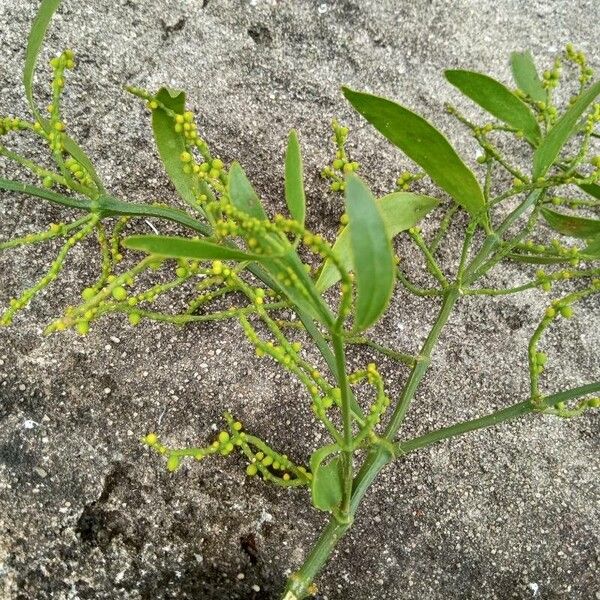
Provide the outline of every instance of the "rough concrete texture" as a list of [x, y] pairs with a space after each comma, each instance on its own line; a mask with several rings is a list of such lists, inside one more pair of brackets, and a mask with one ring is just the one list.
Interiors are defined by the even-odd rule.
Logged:
[[[186, 465], [169, 475], [161, 458], [144, 450], [137, 441], [147, 430], [156, 430], [171, 446], [205, 442], [213, 436], [224, 409], [231, 408], [249, 428], [303, 462], [326, 434], [312, 425], [308, 403], [297, 384], [267, 361], [257, 361], [236, 325], [180, 329], [149, 323], [132, 330], [121, 318], [105, 319], [85, 339], [69, 333], [43, 338], [42, 329], [97, 274], [98, 262], [90, 245], [75, 251], [61, 280], [0, 334], [0, 597], [8, 599], [276, 599], [288, 571], [298, 567], [326, 519], [310, 508], [306, 492], [276, 489], [245, 477], [239, 456]], [[509, 82], [508, 52], [531, 47], [540, 64], [548, 64], [565, 43], [572, 40], [599, 67], [600, 9], [597, 1], [377, 1], [177, 0], [148, 2], [102, 0], [88, 3], [65, 1], [50, 31], [42, 61], [67, 46], [77, 51], [79, 67], [69, 78], [66, 107], [67, 121], [115, 195], [138, 201], [176, 200], [156, 156], [145, 109], [121, 87], [127, 83], [154, 89], [165, 83], [188, 91], [191, 106], [199, 111], [201, 131], [224, 161], [240, 160], [271, 211], [282, 210], [282, 153], [288, 129], [299, 130], [305, 157], [311, 228], [331, 234], [342, 210], [340, 199], [329, 194], [317, 174], [331, 154], [329, 122], [336, 115], [352, 126], [351, 149], [369, 183], [379, 194], [391, 188], [398, 171], [412, 165], [351, 112], [338, 91], [341, 83], [391, 96], [435, 120], [472, 164], [477, 152], [466, 132], [440, 111], [446, 99], [478, 115], [442, 78], [446, 66], [481, 70]], [[319, 598], [333, 600], [487, 598], [600, 599], [598, 415], [570, 421], [535, 416], [421, 451], [387, 468], [369, 493], [354, 527], [319, 580]], [[449, 321], [425, 383], [419, 391], [403, 434], [408, 437], [524, 399], [527, 393], [526, 344], [548, 300], [536, 291], [513, 297], [466, 299]], [[599, 379], [600, 316], [597, 299], [583, 304], [572, 321], [559, 322], [543, 342], [552, 360], [542, 383], [548, 392]], [[0, 111], [26, 115], [21, 83], [26, 35], [38, 2], [0, 0]], [[436, 302], [420, 302], [399, 289], [390, 311], [372, 334], [395, 347], [416, 352], [432, 321]], [[14, 194], [0, 194], [0, 239], [66, 218], [69, 212]], [[36, 279], [51, 257], [41, 247], [1, 254], [0, 306]], [[517, 284], [532, 276], [530, 267], [512, 266], [497, 270], [491, 284]], [[379, 360], [395, 395], [408, 371]], [[423, 269], [416, 252], [400, 242], [416, 277]], [[359, 366], [375, 358], [366, 351], [352, 350], [351, 363]], [[38, 159], [46, 155], [37, 145], [22, 142], [19, 147]], [[36, 93], [43, 98], [48, 71], [38, 70]], [[459, 249], [451, 243], [444, 254], [448, 264]], [[440, 215], [433, 215], [424, 225], [428, 235]], [[19, 174], [2, 162], [1, 174]], [[438, 194], [427, 182], [419, 189]]]

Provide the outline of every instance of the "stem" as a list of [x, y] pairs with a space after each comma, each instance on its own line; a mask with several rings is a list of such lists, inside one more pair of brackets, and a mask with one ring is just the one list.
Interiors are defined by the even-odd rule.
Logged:
[[[492, 426], [538, 411], [529, 399], [503, 409], [501, 409], [482, 417], [466, 421], [430, 432], [424, 435], [397, 444], [397, 451], [403, 455], [433, 444], [442, 440], [458, 436], [480, 429]], [[563, 402], [600, 391], [600, 382], [595, 382], [590, 384], [551, 395], [543, 399], [545, 406], [551, 407]]]
[[[411, 400], [429, 365], [431, 353], [452, 310], [459, 296], [458, 290], [454, 287], [448, 287], [444, 294], [444, 301], [437, 318], [418, 356], [384, 435], [384, 440], [390, 445], [399, 430]], [[351, 523], [342, 523], [333, 517], [320, 536], [301, 568], [290, 577], [283, 600], [299, 600], [305, 597], [313, 580], [329, 558], [337, 543], [350, 527]], [[387, 445], [380, 445], [370, 450], [367, 457], [353, 483], [350, 505], [350, 517], [353, 517], [365, 493], [381, 470], [394, 456]]]
[[341, 390], [341, 406], [343, 429], [342, 467], [344, 487], [341, 505], [341, 513], [342, 519], [349, 525], [351, 523], [350, 504], [352, 489], [353, 471], [352, 414], [350, 405], [349, 386], [346, 371], [344, 345], [342, 334], [338, 331], [332, 332], [332, 339], [336, 361], [338, 384]]
[[392, 442], [400, 428], [415, 392], [429, 366], [432, 352], [459, 296], [458, 290], [453, 287], [447, 289], [444, 295], [444, 300], [437, 318], [425, 342], [422, 347], [420, 354], [416, 357], [416, 362], [407, 381], [383, 437]]

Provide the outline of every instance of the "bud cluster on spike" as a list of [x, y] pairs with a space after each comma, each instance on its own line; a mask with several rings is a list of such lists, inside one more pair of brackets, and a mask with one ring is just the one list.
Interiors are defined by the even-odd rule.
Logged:
[[359, 163], [355, 161], [351, 161], [346, 150], [346, 145], [349, 131], [347, 127], [342, 125], [335, 118], [332, 122], [333, 136], [333, 141], [336, 148], [335, 157], [330, 165], [323, 168], [321, 175], [324, 179], [331, 180], [330, 189], [336, 192], [343, 192], [345, 188], [344, 180], [346, 175], [357, 171], [360, 167]]
[[181, 465], [182, 459], [189, 457], [199, 461], [211, 455], [218, 454], [222, 456], [228, 456], [237, 448], [249, 461], [246, 472], [250, 478], [258, 473], [266, 480], [283, 487], [308, 486], [312, 478], [311, 474], [305, 467], [294, 464], [288, 457], [277, 452], [264, 442], [255, 436], [246, 433], [241, 422], [233, 418], [229, 413], [225, 413], [225, 417], [229, 430], [219, 432], [213, 442], [208, 447], [193, 447], [177, 449], [171, 449], [162, 443], [156, 433], [149, 433], [141, 441], [160, 454], [167, 457], [167, 470], [176, 471]]

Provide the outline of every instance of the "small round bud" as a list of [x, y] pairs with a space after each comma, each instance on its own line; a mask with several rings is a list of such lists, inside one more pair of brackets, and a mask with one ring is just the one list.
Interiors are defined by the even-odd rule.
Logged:
[[151, 446], [157, 443], [158, 439], [157, 435], [154, 433], [148, 433], [144, 438], [143, 440], [146, 444]]
[[124, 301], [127, 297], [127, 292], [124, 287], [120, 286], [116, 286], [111, 292], [112, 295], [115, 300], [120, 301]]
[[565, 318], [570, 318], [573, 316], [574, 312], [572, 307], [567, 305], [568, 306], [562, 306], [560, 309], [560, 314]]

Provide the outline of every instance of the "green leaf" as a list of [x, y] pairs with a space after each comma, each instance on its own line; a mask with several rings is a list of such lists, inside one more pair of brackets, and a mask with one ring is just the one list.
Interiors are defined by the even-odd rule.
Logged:
[[260, 200], [239, 163], [234, 162], [229, 170], [228, 185], [228, 193], [231, 201], [234, 207], [250, 216], [260, 220], [266, 220], [267, 216], [261, 204]]
[[523, 132], [525, 136], [532, 144], [537, 145], [540, 138], [540, 129], [535, 117], [527, 105], [501, 83], [490, 77], [479, 73], [463, 70], [446, 70], [445, 75], [449, 82], [456, 87], [463, 93], [495, 117], [512, 127]]
[[[23, 82], [28, 103], [34, 117], [47, 132], [49, 128], [49, 123], [42, 115], [35, 102], [33, 95], [33, 79], [38, 57], [41, 50], [45, 35], [52, 18], [59, 6], [61, 0], [42, 0], [41, 4], [35, 17], [29, 34], [23, 76]], [[104, 192], [104, 187], [88, 156], [78, 144], [69, 136], [63, 135], [63, 144], [66, 151], [84, 167], [96, 185], [100, 192]]]
[[530, 51], [514, 52], [511, 54], [510, 61], [513, 77], [519, 89], [526, 93], [535, 102], [546, 102], [546, 91], [543, 86], [538, 74]]
[[[429, 212], [439, 205], [439, 201], [434, 198], [407, 192], [397, 192], [385, 196], [376, 201], [384, 223], [388, 238], [393, 239], [397, 234], [414, 226]], [[350, 237], [347, 225], [337, 237], [333, 249], [339, 260], [346, 269], [351, 270], [352, 266], [352, 256], [350, 250]], [[328, 289], [340, 279], [339, 272], [331, 260], [327, 260], [324, 264], [316, 284], [317, 289], [322, 292]]]
[[305, 196], [303, 180], [303, 165], [300, 147], [298, 141], [296, 132], [292, 130], [289, 135], [288, 140], [287, 150], [285, 158], [285, 194], [286, 202], [292, 218], [303, 226], [305, 221]]
[[33, 97], [33, 91], [32, 87], [35, 68], [40, 51], [44, 40], [45, 34], [53, 16], [60, 4], [60, 0], [42, 0], [41, 4], [35, 17], [29, 34], [27, 46], [25, 63], [23, 77], [23, 81], [27, 100], [31, 110], [37, 121], [43, 122], [44, 121]]
[[86, 171], [96, 185], [100, 193], [104, 193], [105, 189], [90, 159], [83, 149], [71, 138], [65, 134], [62, 139], [64, 148]]
[[332, 326], [333, 320], [331, 312], [317, 291], [302, 262], [294, 249], [290, 246], [282, 256], [273, 258], [263, 256], [262, 261], [264, 267], [277, 283], [280, 288], [292, 303], [301, 310], [320, 322], [328, 326]]
[[600, 93], [600, 80], [594, 84], [577, 99], [573, 105], [568, 109], [548, 132], [535, 152], [533, 158], [533, 180], [543, 177], [556, 159], [564, 145], [575, 132], [580, 118], [585, 111]]
[[600, 199], [600, 186], [597, 184], [590, 183], [592, 184], [578, 184], [578, 187], [584, 191], [591, 196], [597, 199]]
[[583, 254], [595, 258], [600, 258], [600, 235], [588, 240], [588, 244], [584, 250], [583, 249]]
[[[183, 133], [175, 131], [173, 117], [160, 106], [152, 112], [152, 128], [159, 155], [164, 166], [167, 174], [182, 199], [192, 206], [197, 207], [198, 203], [197, 198], [202, 193], [206, 193], [205, 189], [200, 187], [198, 180], [193, 174], [184, 172], [184, 164], [181, 160], [181, 155], [186, 149]], [[161, 88], [155, 97], [165, 108], [181, 115], [185, 110], [185, 95], [184, 91], [171, 90], [167, 88]]]
[[173, 236], [149, 235], [136, 235], [125, 238], [122, 243], [124, 247], [136, 250], [141, 250], [150, 254], [156, 254], [161, 256], [177, 258], [186, 258], [202, 260], [214, 260], [218, 259], [227, 260], [250, 261], [263, 260], [261, 256], [249, 254], [239, 250], [204, 240]]
[[[35, 118], [45, 130], [49, 131], [49, 123], [42, 115], [35, 102], [33, 95], [33, 78], [38, 57], [41, 50], [45, 35], [52, 18], [60, 4], [61, 0], [42, 0], [41, 4], [35, 17], [29, 34], [23, 76], [23, 81], [26, 97], [31, 111]], [[81, 147], [69, 136], [63, 135], [63, 144], [66, 151], [84, 167], [96, 185], [100, 192], [104, 192], [104, 188], [97, 173], [94, 168], [90, 159]]]
[[551, 228], [561, 234], [566, 236], [584, 239], [592, 238], [600, 234], [600, 220], [585, 218], [577, 216], [563, 214], [543, 207], [541, 211], [543, 217]]
[[395, 266], [392, 248], [383, 219], [374, 198], [366, 184], [357, 175], [351, 174], [346, 177], [345, 195], [347, 212], [349, 219], [348, 225], [351, 251], [357, 291], [354, 324], [354, 330], [363, 330], [376, 322], [388, 306], [394, 285], [395, 275]]
[[45, 188], [41, 188], [28, 184], [17, 181], [0, 178], [0, 189], [26, 194], [30, 196], [38, 197], [60, 205], [71, 207], [88, 211], [92, 211], [92, 202], [87, 199], [82, 199], [74, 198], [57, 193]]
[[324, 511], [331, 512], [340, 505], [342, 499], [343, 493], [342, 459], [339, 454], [332, 459], [326, 464], [324, 464], [325, 459], [331, 454], [340, 450], [336, 445], [330, 445], [319, 449], [312, 454], [310, 461], [311, 471], [313, 476], [311, 486], [312, 503], [316, 508]]
[[483, 193], [474, 175], [457, 154], [445, 137], [422, 117], [391, 101], [380, 97], [343, 88], [344, 95], [358, 112], [389, 140], [426, 171], [433, 181], [449, 194], [454, 200], [476, 218], [487, 220]]

